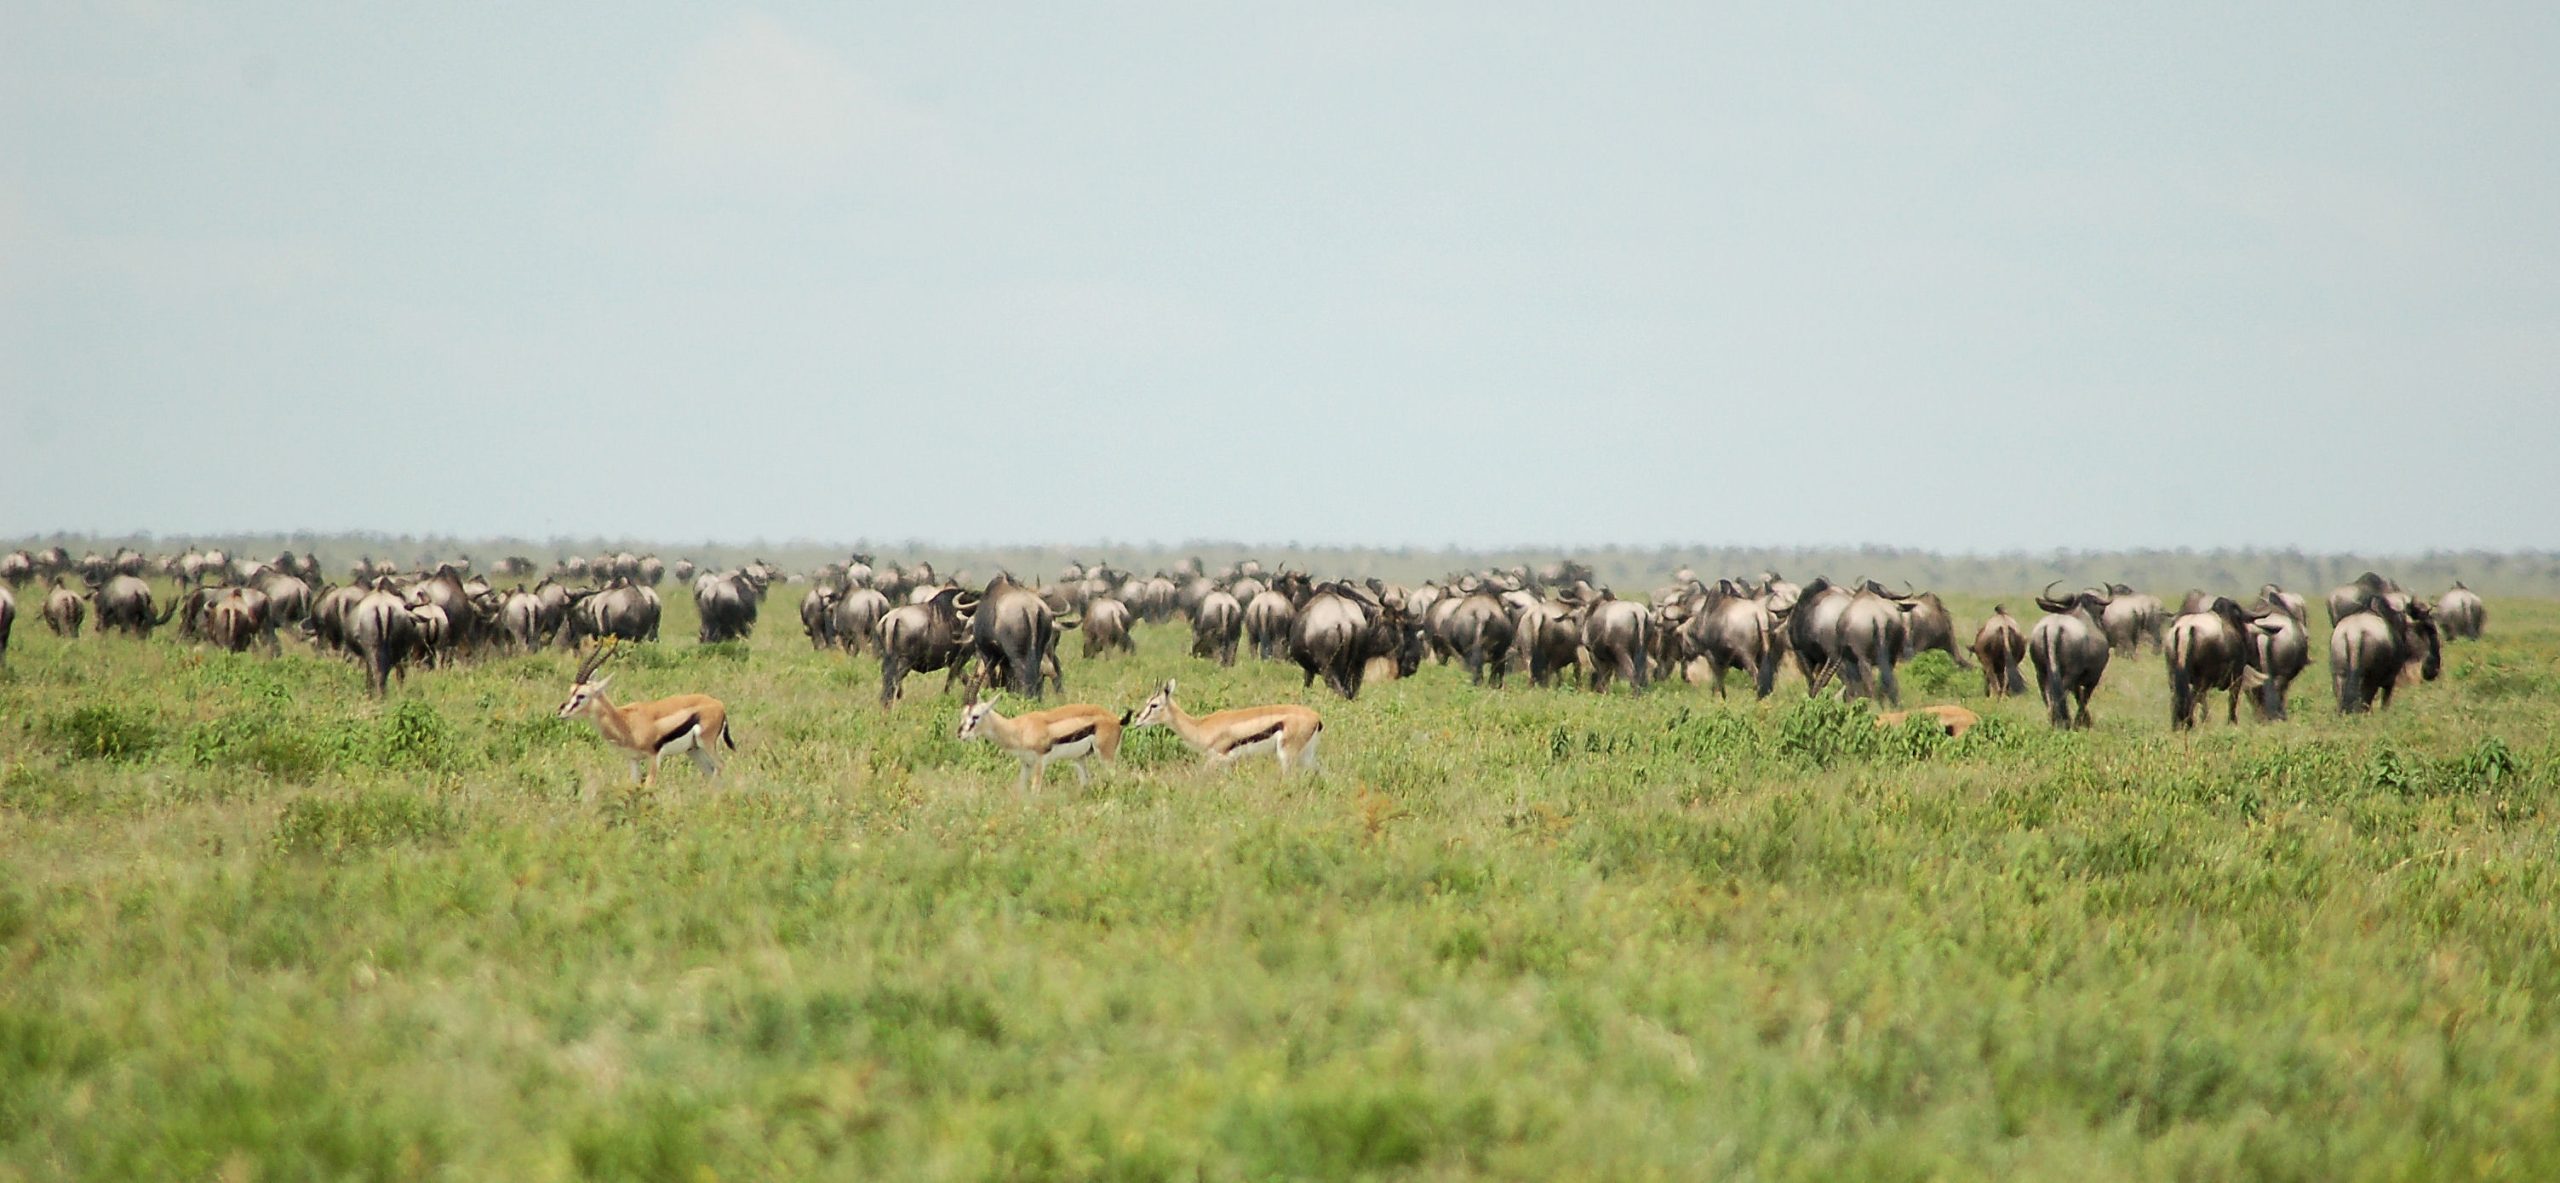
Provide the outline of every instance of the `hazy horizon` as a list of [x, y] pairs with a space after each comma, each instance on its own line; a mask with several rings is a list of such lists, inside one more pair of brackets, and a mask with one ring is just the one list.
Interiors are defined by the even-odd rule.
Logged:
[[2107, 13], [2012, 4], [1911, 12], [1322, 5], [1272, 11], [1143, 6], [1099, 12], [633, 4], [600, 21], [565, 12], [236, 8], [144, 2], [11, 5], [0, 25], [0, 536], [148, 529], [162, 537], [311, 530], [537, 538], [928, 539], [955, 549], [1055, 545], [1018, 539], [1292, 539], [1309, 546], [1498, 550], [1574, 547], [1894, 547], [1961, 556], [2233, 548], [2379, 554], [2560, 549], [2560, 297], [2559, 10], [2518, 4], [2406, 10], [2179, 6]]

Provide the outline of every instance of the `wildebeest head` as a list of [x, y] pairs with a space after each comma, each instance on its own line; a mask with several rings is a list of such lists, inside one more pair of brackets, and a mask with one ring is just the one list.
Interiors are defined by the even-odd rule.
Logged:
[[2057, 599], [2051, 595], [2054, 587], [2060, 580], [2049, 582], [2045, 590], [2034, 598], [2038, 607], [2050, 613], [2059, 614], [2081, 613], [2096, 621], [2113, 598], [2113, 594], [2097, 589], [2087, 589], [2069, 598]]

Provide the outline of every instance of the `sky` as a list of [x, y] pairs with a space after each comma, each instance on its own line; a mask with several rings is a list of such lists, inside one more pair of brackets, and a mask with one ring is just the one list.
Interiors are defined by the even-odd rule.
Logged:
[[0, 532], [334, 530], [535, 537], [921, 539], [957, 544], [1214, 539], [1369, 545], [1891, 545], [1959, 551], [2250, 545], [2375, 552], [2560, 546], [2560, 8], [2553, 5], [1201, 5], [374, 5], [0, 2]]

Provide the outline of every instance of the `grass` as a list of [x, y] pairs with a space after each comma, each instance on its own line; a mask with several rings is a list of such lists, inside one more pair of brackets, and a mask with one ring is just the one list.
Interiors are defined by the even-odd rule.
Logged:
[[[1791, 676], [1767, 705], [1670, 686], [1643, 697], [1472, 687], [1443, 667], [1343, 703], [1303, 695], [1292, 670], [1190, 661], [1178, 628], [1143, 632], [1137, 657], [1068, 664], [1072, 700], [1132, 706], [1173, 673], [1190, 709], [1305, 699], [1327, 713], [1326, 775], [1283, 783], [1264, 764], [1207, 776], [1166, 732], [1133, 732], [1120, 771], [1017, 796], [1009, 757], [952, 738], [957, 704], [928, 676], [884, 716], [871, 661], [810, 652], [777, 608], [745, 647], [670, 643], [633, 656], [615, 684], [629, 696], [700, 690], [730, 702], [741, 751], [716, 787], [679, 766], [642, 792], [590, 729], [551, 719], [573, 662], [554, 652], [419, 674], [377, 706], [353, 668], [289, 648], [281, 660], [20, 630], [0, 685], [0, 1179], [1414, 1178], [2560, 1178], [2560, 798], [2560, 605], [2496, 601], [2492, 640], [2451, 649], [2445, 677], [2375, 717], [2340, 718], [2324, 704], [2325, 664], [2299, 683], [2294, 722], [2171, 734], [2158, 658], [2119, 659], [2097, 699], [2095, 733], [2052, 734], [2032, 701], [1983, 702], [1977, 676], [1922, 665], [1907, 680], [1987, 716], [1963, 739], [1872, 727], [1865, 707], [1806, 700]], [[665, 634], [693, 631], [680, 594]]]

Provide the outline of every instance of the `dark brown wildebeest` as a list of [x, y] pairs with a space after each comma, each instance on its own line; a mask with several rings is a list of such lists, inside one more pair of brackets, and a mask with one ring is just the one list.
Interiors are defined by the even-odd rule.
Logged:
[[2477, 594], [2466, 588], [2462, 582], [2458, 581], [2437, 600], [2433, 610], [2438, 629], [2445, 640], [2480, 639], [2485, 627], [2485, 604]]
[[1982, 669], [1985, 695], [1996, 699], [2026, 691], [2021, 669], [2026, 657], [2026, 636], [2018, 621], [2006, 612], [2005, 605], [1995, 605], [1993, 613], [1979, 628], [1973, 646], [1973, 652]]
[[2395, 686], [2405, 679], [2437, 680], [2441, 667], [2440, 637], [2430, 609], [2402, 593], [2367, 594], [2357, 609], [2349, 613], [2333, 627], [2329, 643], [2334, 687], [2341, 714], [2368, 711], [2378, 695], [2382, 706], [2389, 707]]
[[881, 707], [888, 709], [901, 694], [903, 679], [908, 673], [948, 670], [944, 691], [952, 689], [975, 649], [967, 610], [978, 603], [960, 588], [943, 588], [921, 604], [900, 605], [884, 614], [878, 623], [876, 644], [882, 659]]
[[2227, 597], [2212, 596], [2198, 610], [2181, 613], [2169, 626], [2165, 652], [2172, 697], [2171, 709], [2173, 730], [2193, 729], [2204, 709], [2204, 699], [2214, 690], [2227, 691], [2226, 722], [2235, 724], [2251, 652], [2249, 638], [2252, 622], [2243, 609]]
[[[2111, 653], [2111, 644], [2100, 623], [2110, 601], [2104, 592], [2089, 590], [2068, 599], [2053, 599], [2050, 585], [2035, 601], [2048, 614], [2039, 620], [2029, 634], [2028, 647], [2051, 724], [2058, 729], [2087, 728], [2094, 724], [2087, 704], [2100, 683]], [[2072, 710], [2074, 698], [2077, 703], [2076, 717]]]

